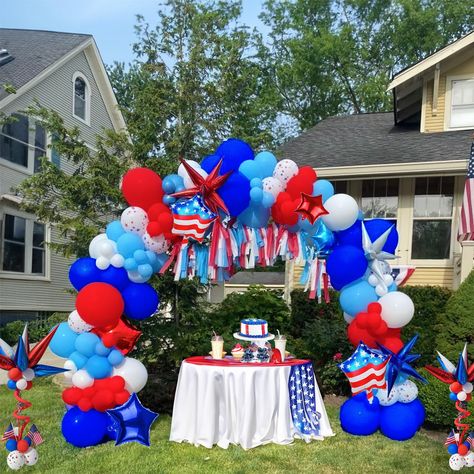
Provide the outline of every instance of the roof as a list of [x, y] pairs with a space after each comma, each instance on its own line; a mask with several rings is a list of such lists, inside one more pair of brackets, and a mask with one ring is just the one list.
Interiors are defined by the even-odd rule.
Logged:
[[240, 271], [233, 275], [226, 284], [255, 285], [285, 285], [285, 272], [262, 272], [244, 271]]
[[340, 167], [348, 166], [392, 164], [454, 160], [464, 160], [468, 158], [473, 131], [468, 130], [431, 133], [420, 133], [419, 126], [394, 125], [393, 112], [329, 117], [282, 146], [282, 158], [292, 159], [300, 166], [309, 165], [315, 168]]
[[458, 52], [470, 46], [474, 43], [474, 31], [456, 40], [422, 60], [404, 69], [395, 75], [389, 85], [387, 90], [390, 90], [396, 87], [432, 67], [453, 54]]
[[[9, 84], [18, 89], [26, 84], [65, 55], [86, 41], [91, 39], [92, 35], [34, 30], [0, 28], [0, 49], [7, 49], [14, 60], [0, 66], [0, 85]], [[2, 86], [0, 88], [0, 100], [8, 95]]]

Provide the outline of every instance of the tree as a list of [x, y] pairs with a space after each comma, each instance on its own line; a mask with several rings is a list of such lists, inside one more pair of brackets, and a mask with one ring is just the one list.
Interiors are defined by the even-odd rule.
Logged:
[[280, 98], [280, 112], [296, 121], [300, 129], [304, 130], [331, 115], [353, 113], [387, 111], [392, 109], [392, 97], [386, 90], [393, 73], [419, 60], [472, 30], [474, 25], [474, 13], [471, 0], [318, 0], [267, 0], [261, 18], [271, 28], [270, 40], [262, 60], [267, 62], [266, 69], [270, 71]]

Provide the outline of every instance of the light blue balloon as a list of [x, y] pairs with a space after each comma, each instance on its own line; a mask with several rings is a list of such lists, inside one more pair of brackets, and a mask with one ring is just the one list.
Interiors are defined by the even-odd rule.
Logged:
[[77, 351], [75, 351], [70, 355], [69, 359], [74, 363], [77, 368], [78, 369], [82, 369], [88, 361], [88, 357], [84, 356], [84, 355]]
[[272, 176], [275, 167], [277, 163], [277, 159], [271, 152], [267, 151], [262, 151], [255, 156], [254, 160], [258, 165], [260, 169], [261, 174], [259, 175], [263, 178], [267, 177]]
[[153, 251], [147, 250], [146, 253], [146, 255], [148, 259], [148, 263], [153, 264], [157, 258], [157, 256]]
[[180, 192], [184, 190], [185, 189], [184, 185], [182, 186], [177, 186], [175, 192]]
[[95, 353], [100, 356], [107, 356], [110, 354], [111, 350], [111, 349], [107, 347], [101, 341], [97, 343], [95, 347]]
[[116, 220], [109, 223], [106, 228], [106, 234], [108, 238], [108, 239], [112, 240], [116, 242], [120, 237], [122, 235], [126, 232], [123, 228], [120, 221]]
[[69, 358], [71, 354], [75, 351], [75, 342], [78, 336], [78, 334], [71, 330], [67, 322], [62, 322], [58, 327], [51, 341], [49, 346], [52, 352], [56, 355], [63, 358]]
[[108, 357], [108, 361], [112, 366], [116, 366], [120, 364], [124, 359], [124, 357], [122, 353], [118, 350], [114, 349], [115, 350], [112, 350]]
[[149, 279], [152, 275], [153, 273], [153, 269], [151, 265], [147, 263], [145, 264], [139, 264], [137, 270], [140, 276], [145, 279]]
[[136, 250], [133, 254], [133, 257], [137, 263], [138, 264], [143, 264], [148, 262], [148, 258], [146, 253], [145, 250], [139, 249], [140, 250]]
[[391, 292], [393, 292], [398, 290], [397, 284], [394, 282], [388, 287], [388, 291]]
[[112, 371], [112, 367], [107, 358], [108, 357], [103, 357], [98, 355], [94, 355], [90, 357], [85, 366], [85, 369], [93, 379], [100, 379], [105, 378], [111, 375]]
[[258, 178], [255, 178], [251, 179], [250, 184], [251, 188], [252, 188], [256, 187], [261, 189], [263, 188], [263, 184], [262, 179]]
[[176, 174], [172, 174], [168, 176], [170, 176], [174, 183], [176, 188], [184, 188], [184, 181], [182, 177]]
[[168, 206], [176, 202], [176, 198], [172, 197], [171, 195], [165, 194], [162, 199], [162, 202], [166, 205]]
[[136, 261], [133, 257], [129, 257], [131, 258], [126, 258], [124, 262], [124, 268], [128, 271], [133, 271], [137, 269], [138, 265]]
[[270, 215], [269, 209], [264, 208], [260, 206], [256, 207], [251, 205], [238, 216], [238, 220], [243, 224], [249, 227], [254, 228], [260, 228], [266, 226]]
[[366, 311], [369, 303], [375, 302], [379, 299], [375, 292], [375, 288], [370, 285], [365, 279], [359, 279], [344, 287], [341, 291], [339, 297], [339, 303], [344, 312], [352, 316], [353, 316], [362, 311]]
[[83, 333], [78, 336], [75, 342], [75, 349], [83, 355], [87, 357], [92, 357], [95, 353], [95, 349], [96, 345], [100, 342], [100, 338], [96, 334], [88, 332], [90, 333]]
[[260, 203], [262, 201], [263, 197], [263, 191], [262, 189], [257, 187], [253, 187], [250, 191], [250, 197], [252, 202], [256, 204]]
[[329, 198], [334, 195], [334, 188], [331, 182], [327, 180], [321, 179], [319, 179], [314, 183], [313, 188], [313, 195], [315, 196], [322, 195], [322, 199], [323, 203]]
[[156, 257], [157, 257], [155, 262], [152, 266], [155, 273], [160, 271], [164, 264], [168, 261], [169, 257], [166, 253], [161, 253], [163, 254], [157, 254]]
[[162, 187], [163, 191], [167, 194], [171, 194], [174, 193], [176, 189], [176, 185], [172, 175], [165, 176], [162, 182]]
[[264, 191], [263, 194], [262, 202], [262, 206], [265, 208], [269, 208], [275, 203], [275, 199], [273, 195], [271, 193]]
[[118, 239], [117, 244], [117, 250], [124, 258], [128, 258], [133, 256], [136, 250], [143, 250], [145, 247], [144, 243], [141, 237], [133, 233], [127, 232]]

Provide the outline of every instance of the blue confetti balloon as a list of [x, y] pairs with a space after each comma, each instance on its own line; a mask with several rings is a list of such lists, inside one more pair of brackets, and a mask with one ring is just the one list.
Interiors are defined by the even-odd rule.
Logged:
[[86, 412], [81, 411], [78, 407], [74, 407], [65, 413], [62, 422], [62, 433], [67, 442], [74, 446], [83, 448], [99, 444], [103, 439], [107, 432], [107, 428], [110, 422], [107, 414], [92, 409]]
[[96, 345], [100, 342], [100, 338], [94, 333], [87, 332], [81, 334], [77, 336], [75, 343], [75, 348], [78, 352], [87, 357], [92, 357], [95, 353]]
[[78, 334], [71, 330], [67, 322], [62, 322], [64, 323], [60, 323], [50, 343], [49, 347], [52, 352], [56, 355], [63, 358], [68, 358], [75, 350], [75, 344]]
[[327, 260], [327, 271], [330, 277], [331, 284], [336, 290], [340, 290], [345, 286], [362, 277], [366, 272], [368, 265], [364, 252], [361, 248], [350, 245], [344, 245], [335, 248], [329, 256]]
[[159, 302], [159, 298], [158, 294], [152, 286], [146, 283], [131, 283], [123, 290], [122, 295], [125, 305], [124, 312], [126, 316], [132, 319], [142, 320], [152, 316], [158, 308]]
[[381, 407], [380, 428], [382, 433], [390, 439], [401, 441], [407, 440], [413, 437], [424, 422], [425, 416], [425, 410], [423, 405], [418, 398], [409, 403], [403, 403], [397, 402], [393, 405]]
[[368, 401], [365, 392], [348, 399], [341, 407], [340, 412], [340, 420], [342, 429], [347, 432], [353, 435], [365, 436], [373, 434], [378, 430], [380, 423], [380, 418], [381, 408], [378, 400], [375, 396], [371, 405]]
[[378, 298], [374, 288], [364, 279], [360, 279], [350, 284], [342, 289], [339, 296], [339, 303], [344, 312], [352, 316], [353, 316], [362, 311], [366, 311], [368, 304], [372, 302], [376, 302]]
[[101, 281], [101, 271], [97, 268], [95, 259], [88, 257], [83, 257], [75, 261], [71, 266], [69, 270], [69, 279], [74, 288], [79, 291], [80, 290], [89, 283]]
[[108, 357], [103, 357], [98, 355], [94, 355], [89, 358], [85, 366], [85, 369], [93, 379], [102, 379], [108, 377], [112, 374], [112, 367], [107, 358]]

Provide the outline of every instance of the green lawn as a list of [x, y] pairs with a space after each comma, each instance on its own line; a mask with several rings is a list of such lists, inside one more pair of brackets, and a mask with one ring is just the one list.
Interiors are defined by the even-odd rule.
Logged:
[[[422, 432], [408, 442], [401, 443], [389, 440], [380, 435], [362, 438], [350, 436], [342, 432], [339, 426], [337, 408], [327, 407], [336, 436], [321, 442], [306, 443], [298, 440], [290, 446], [267, 445], [249, 451], [233, 446], [227, 450], [216, 448], [209, 450], [203, 447], [198, 448], [185, 444], [169, 443], [168, 438], [171, 418], [163, 415], [155, 422], [152, 432], [152, 445], [150, 449], [135, 443], [115, 447], [112, 442], [100, 446], [81, 450], [68, 445], [61, 435], [60, 424], [64, 408], [60, 396], [60, 388], [48, 381], [36, 382], [27, 397], [34, 405], [28, 411], [46, 441], [38, 448], [39, 460], [35, 467], [23, 467], [22, 472], [67, 473], [181, 473], [265, 473], [343, 473], [358, 474], [381, 473], [448, 473], [448, 455], [441, 443], [433, 440]], [[14, 397], [3, 385], [0, 389], [1, 422], [0, 429], [4, 429], [10, 420], [8, 415], [14, 409]], [[3, 451], [4, 458], [0, 460], [0, 472], [6, 472], [6, 450]]]

